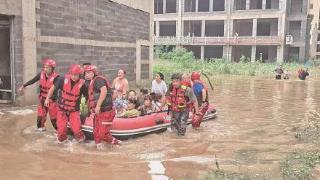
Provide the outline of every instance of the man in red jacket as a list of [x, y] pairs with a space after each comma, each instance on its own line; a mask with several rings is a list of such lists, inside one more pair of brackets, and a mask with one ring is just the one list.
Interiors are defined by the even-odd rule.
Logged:
[[87, 96], [87, 89], [84, 83], [85, 83], [83, 79], [80, 79], [80, 75], [84, 72], [80, 65], [71, 65], [69, 72], [70, 73], [60, 78], [49, 91], [47, 97], [45, 101], [45, 105], [48, 106], [49, 102], [49, 98], [50, 98], [54, 90], [59, 90], [58, 103], [59, 110], [58, 111], [57, 118], [58, 140], [59, 144], [67, 141], [67, 123], [69, 122], [71, 130], [72, 130], [75, 138], [79, 143], [85, 140], [84, 134], [81, 130], [80, 109], [80, 103], [82, 95]]
[[53, 127], [57, 129], [56, 121], [57, 111], [57, 106], [56, 101], [57, 95], [56, 90], [53, 94], [49, 101], [48, 107], [44, 107], [44, 102], [47, 96], [49, 90], [58, 79], [59, 75], [54, 70], [56, 66], [56, 62], [54, 60], [50, 59], [45, 59], [43, 62], [43, 70], [39, 73], [32, 79], [24, 84], [19, 89], [19, 91], [23, 91], [24, 88], [35, 83], [39, 81], [39, 86], [40, 90], [39, 97], [39, 102], [37, 110], [37, 130], [41, 132], [46, 130], [45, 125], [47, 114], [49, 112], [50, 119]]

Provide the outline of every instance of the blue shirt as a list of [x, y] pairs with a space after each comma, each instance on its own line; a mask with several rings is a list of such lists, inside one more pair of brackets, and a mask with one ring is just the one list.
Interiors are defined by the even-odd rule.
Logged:
[[196, 96], [200, 96], [202, 93], [202, 91], [204, 88], [203, 84], [199, 82], [197, 82], [193, 84], [193, 90]]

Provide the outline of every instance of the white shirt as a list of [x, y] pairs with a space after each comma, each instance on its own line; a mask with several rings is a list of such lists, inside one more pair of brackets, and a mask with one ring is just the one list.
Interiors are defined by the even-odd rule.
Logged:
[[161, 83], [158, 83], [155, 79], [154, 81], [153, 79], [152, 84], [151, 92], [153, 92], [157, 94], [165, 95], [165, 94], [167, 91], [167, 86], [164, 81], [161, 81]]

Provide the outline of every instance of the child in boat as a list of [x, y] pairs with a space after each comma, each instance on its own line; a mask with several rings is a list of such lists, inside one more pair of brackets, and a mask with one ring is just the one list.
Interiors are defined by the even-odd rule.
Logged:
[[140, 111], [137, 110], [138, 106], [137, 105], [138, 101], [137, 100], [130, 98], [132, 99], [128, 99], [128, 102], [127, 109], [123, 112], [122, 117], [130, 118], [132, 117], [136, 117], [140, 115]]
[[152, 101], [153, 106], [155, 106], [156, 112], [162, 111], [164, 103], [160, 102], [162, 101], [162, 95], [157, 93], [150, 93], [150, 94]]
[[150, 114], [157, 111], [155, 106], [152, 102], [152, 99], [150, 95], [146, 95], [144, 99], [144, 100], [142, 107], [141, 105], [139, 109], [141, 111], [141, 115], [145, 115]]
[[140, 93], [138, 97], [137, 96], [138, 102], [140, 105], [143, 105], [145, 97], [145, 95], [146, 97], [149, 93], [148, 89], [144, 88], [142, 88], [141, 90], [140, 88]]

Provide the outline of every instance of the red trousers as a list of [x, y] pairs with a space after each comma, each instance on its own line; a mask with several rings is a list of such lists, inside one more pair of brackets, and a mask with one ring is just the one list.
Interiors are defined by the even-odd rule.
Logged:
[[112, 127], [112, 122], [115, 116], [115, 111], [113, 110], [110, 111], [102, 112], [101, 113], [96, 115], [94, 121], [94, 132], [93, 130], [94, 135], [94, 139], [96, 144], [100, 143], [103, 141], [113, 144], [118, 144], [118, 140], [112, 136], [110, 131]]
[[56, 102], [50, 100], [49, 107], [45, 107], [42, 100], [39, 100], [39, 102], [37, 110], [38, 115], [37, 122], [37, 127], [40, 128], [44, 127], [46, 121], [47, 115], [49, 112], [50, 119], [52, 124], [55, 129], [57, 129], [56, 123], [58, 107]]
[[85, 137], [81, 129], [80, 111], [70, 112], [59, 109], [58, 112], [57, 116], [58, 140], [61, 142], [67, 139], [67, 130], [68, 132], [67, 124], [69, 121], [70, 128], [72, 131], [74, 135], [75, 139], [80, 140]]
[[209, 104], [207, 103], [203, 103], [199, 108], [199, 113], [200, 111], [201, 115], [193, 115], [192, 122], [192, 127], [200, 127], [200, 123], [201, 123], [203, 118], [209, 107]]

